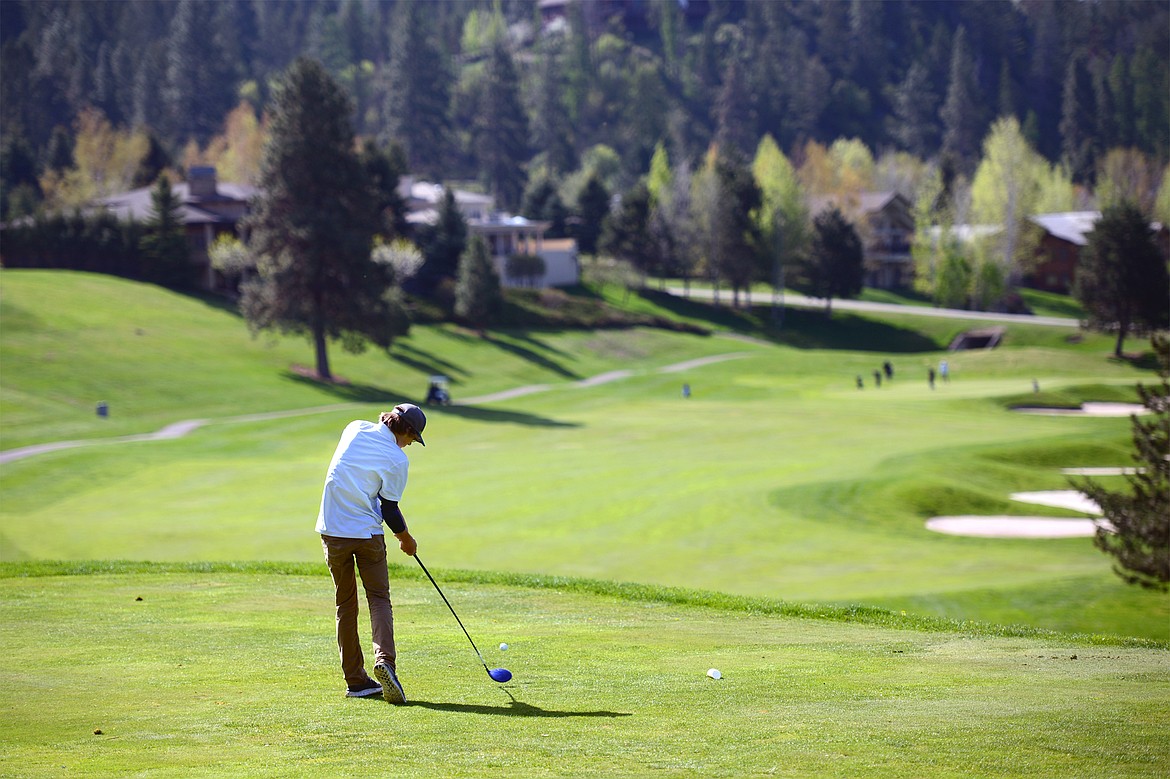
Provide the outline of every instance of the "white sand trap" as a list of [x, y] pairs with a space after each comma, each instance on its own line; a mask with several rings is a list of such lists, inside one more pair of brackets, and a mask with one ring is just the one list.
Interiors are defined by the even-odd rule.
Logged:
[[1081, 492], [1074, 490], [1052, 490], [1046, 491], [1012, 493], [1010, 497], [1014, 500], [1031, 504], [1068, 509], [1088, 514], [1101, 515], [1102, 511], [1098, 505]]
[[1017, 412], [1036, 415], [1057, 416], [1066, 416], [1121, 417], [1127, 417], [1131, 415], [1141, 415], [1149, 412], [1142, 404], [1102, 402], [1086, 402], [1078, 409], [1042, 407], [1018, 407], [1013, 410]]
[[990, 538], [1050, 539], [1055, 538], [1090, 537], [1096, 533], [1098, 521], [1090, 519], [1075, 519], [1017, 516], [952, 516], [932, 518], [926, 522], [927, 530], [950, 535]]
[[1081, 467], [1079, 468], [1062, 468], [1061, 473], [1067, 475], [1090, 476], [1104, 476], [1131, 475], [1140, 473], [1144, 473], [1144, 469], [1132, 467]]

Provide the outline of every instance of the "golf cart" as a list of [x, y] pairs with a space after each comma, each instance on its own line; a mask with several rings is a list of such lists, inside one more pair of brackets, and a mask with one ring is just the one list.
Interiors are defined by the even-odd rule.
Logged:
[[441, 405], [450, 405], [450, 397], [448, 389], [449, 381], [445, 375], [432, 375], [429, 380], [429, 387], [425, 402], [428, 405], [436, 404]]

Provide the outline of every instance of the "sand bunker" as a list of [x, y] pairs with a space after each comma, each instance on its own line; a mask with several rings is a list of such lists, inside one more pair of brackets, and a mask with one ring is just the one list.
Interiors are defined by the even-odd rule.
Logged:
[[1079, 409], [1023, 406], [1014, 408], [1016, 412], [1036, 415], [1057, 416], [1123, 417], [1148, 413], [1148, 409], [1140, 404], [1100, 402], [1085, 402]]
[[925, 525], [931, 531], [951, 535], [991, 538], [1045, 539], [1058, 538], [1089, 537], [1095, 535], [1099, 524], [1109, 526], [1101, 520], [1023, 516], [952, 516], [931, 518]]
[[[965, 516], [935, 517], [926, 522], [927, 529], [944, 534], [996, 538], [1061, 538], [1094, 536], [1099, 526], [1109, 528], [1109, 523], [1099, 519], [1087, 518], [1062, 518], [1027, 516]], [[1046, 491], [1012, 493], [1011, 498], [1020, 502], [1067, 509], [1100, 516], [1102, 512], [1098, 505], [1081, 492], [1074, 490], [1052, 490]]]

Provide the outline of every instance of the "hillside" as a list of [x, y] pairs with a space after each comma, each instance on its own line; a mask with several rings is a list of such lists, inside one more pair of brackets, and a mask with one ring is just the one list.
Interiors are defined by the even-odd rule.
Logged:
[[[923, 524], [935, 514], [1035, 514], [1036, 508], [1010, 499], [1018, 491], [1068, 488], [1060, 468], [1127, 464], [1127, 420], [1026, 417], [1006, 408], [1036, 381], [1065, 400], [1122, 399], [1148, 371], [1108, 359], [1109, 339], [1011, 323], [1001, 349], [949, 355], [941, 350], [962, 324], [906, 315], [793, 316], [779, 332], [752, 325], [763, 312], [706, 311], [711, 337], [644, 328], [607, 331], [495, 330], [485, 339], [449, 326], [418, 327], [387, 354], [337, 355], [335, 369], [349, 384], [321, 385], [296, 374], [311, 349], [298, 340], [252, 341], [239, 317], [219, 306], [122, 280], [69, 273], [5, 271], [0, 275], [1, 448], [66, 438], [105, 442], [8, 462], [0, 472], [1, 560], [317, 561], [311, 529], [325, 464], [344, 423], [423, 393], [432, 371], [451, 375], [456, 405], [432, 409], [426, 449], [412, 454], [411, 490], [403, 506], [429, 561], [441, 567], [677, 586], [789, 601], [868, 606], [955, 619], [1167, 640], [1168, 598], [1124, 586], [1087, 538], [1041, 540], [963, 538], [930, 533]], [[187, 420], [203, 420], [191, 433], [173, 440], [111, 442], [113, 436], [149, 432]], [[924, 372], [944, 357], [951, 360], [952, 380], [931, 390]], [[894, 379], [875, 389], [868, 378], [886, 360], [895, 368]], [[461, 401], [523, 388], [527, 394], [461, 405]], [[683, 300], [675, 314], [699, 319], [704, 306]], [[667, 300], [641, 295], [632, 303], [666, 309]], [[93, 414], [97, 399], [111, 403], [108, 420]]]

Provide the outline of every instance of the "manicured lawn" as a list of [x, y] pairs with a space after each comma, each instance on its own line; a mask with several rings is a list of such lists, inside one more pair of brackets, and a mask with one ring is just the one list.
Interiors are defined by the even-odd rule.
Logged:
[[[343, 424], [424, 392], [431, 371], [450, 374], [457, 406], [432, 409], [427, 448], [412, 447], [411, 484], [403, 506], [425, 555], [462, 568], [650, 583], [801, 601], [867, 604], [951, 618], [1026, 624], [1070, 631], [1170, 638], [1170, 598], [1124, 586], [1089, 539], [1038, 541], [949, 537], [925, 531], [924, 520], [939, 514], [1035, 514], [1036, 508], [1009, 500], [1013, 491], [1068, 488], [1060, 467], [1128, 464], [1128, 420], [1033, 417], [1008, 410], [1033, 384], [1071, 401], [1122, 398], [1151, 373], [1108, 358], [1110, 339], [1092, 335], [1070, 342], [1060, 329], [1011, 325], [1004, 346], [991, 352], [945, 353], [956, 323], [907, 316], [794, 318], [780, 331], [756, 328], [753, 340], [646, 330], [493, 333], [488, 341], [450, 327], [418, 327], [387, 355], [335, 353], [337, 371], [352, 383], [334, 388], [298, 378], [288, 366], [312, 361], [309, 347], [298, 340], [252, 341], [240, 319], [220, 308], [145, 286], [83, 275], [4, 271], [0, 278], [4, 318], [0, 339], [3, 448], [61, 438], [145, 432], [188, 418], [209, 421], [181, 440], [93, 445], [6, 463], [0, 471], [0, 560], [92, 559], [316, 561], [320, 553], [312, 531], [325, 467]], [[160, 341], [156, 349], [126, 349], [118, 309]], [[540, 393], [474, 406], [457, 405], [464, 398], [532, 384], [548, 387]], [[67, 364], [33, 358], [48, 339], [58, 350], [82, 341]], [[925, 371], [944, 357], [951, 361], [952, 381], [928, 388]], [[737, 358], [678, 371], [671, 367], [713, 354]], [[89, 401], [99, 396], [111, 402], [113, 417], [97, 421]], [[314, 412], [265, 421], [246, 415], [299, 408]], [[887, 359], [896, 377], [874, 389], [871, 375]], [[628, 376], [582, 387], [581, 380], [619, 370]], [[38, 300], [54, 301], [31, 325]], [[670, 303], [647, 295], [646, 305]]]
[[[392, 579], [402, 679], [410, 705], [344, 698], [332, 635], [331, 588], [323, 568], [258, 566], [197, 572], [139, 566], [87, 574], [26, 577], [9, 565], [0, 579], [0, 611], [5, 623], [0, 688], [6, 711], [1, 728], [0, 774], [27, 777], [130, 775], [205, 777], [349, 775], [356, 770], [400, 776], [718, 776], [979, 777], [1162, 776], [1169, 766], [1170, 656], [1165, 649], [1036, 633], [999, 636], [985, 630], [951, 630], [919, 620], [815, 619], [737, 608], [697, 593], [683, 603], [669, 593], [643, 589], [600, 594], [573, 583], [492, 584], [437, 567], [437, 554], [428, 562], [491, 665], [507, 666], [516, 676], [505, 686], [491, 682], [437, 594], [413, 569], [395, 567]], [[719, 682], [706, 677], [709, 667], [722, 671]]]

